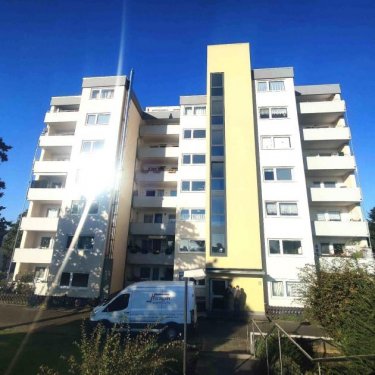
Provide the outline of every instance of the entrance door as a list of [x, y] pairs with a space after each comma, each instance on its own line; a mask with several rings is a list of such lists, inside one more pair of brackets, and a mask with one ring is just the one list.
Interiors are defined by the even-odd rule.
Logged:
[[217, 279], [211, 279], [210, 282], [210, 302], [211, 310], [214, 311], [222, 311], [227, 309], [227, 302], [225, 297], [226, 291], [227, 288], [229, 284], [229, 280]]

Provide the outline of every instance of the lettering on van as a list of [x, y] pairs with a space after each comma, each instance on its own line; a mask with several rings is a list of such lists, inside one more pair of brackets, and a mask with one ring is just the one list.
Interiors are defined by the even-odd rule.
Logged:
[[149, 300], [146, 301], [146, 303], [166, 303], [171, 301], [171, 297], [170, 294], [166, 293], [152, 293], [152, 294]]

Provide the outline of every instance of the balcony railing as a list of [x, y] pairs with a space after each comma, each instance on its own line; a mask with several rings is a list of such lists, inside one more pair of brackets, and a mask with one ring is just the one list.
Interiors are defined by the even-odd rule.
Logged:
[[13, 258], [13, 262], [21, 263], [44, 264], [49, 264], [52, 259], [53, 249], [31, 248], [16, 248], [14, 254]]
[[314, 221], [315, 236], [330, 237], [360, 237], [364, 238], [369, 237], [368, 225], [366, 221]]

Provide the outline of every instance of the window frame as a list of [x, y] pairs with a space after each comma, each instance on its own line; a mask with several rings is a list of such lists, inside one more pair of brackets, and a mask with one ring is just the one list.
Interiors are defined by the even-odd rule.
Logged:
[[[283, 120], [291, 118], [289, 117], [288, 106], [259, 106], [258, 109], [257, 113], [259, 121], [260, 120]], [[286, 115], [284, 116], [278, 117], [272, 112], [276, 110], [285, 110]], [[264, 116], [264, 115], [267, 111], [268, 115], [269, 116]]]
[[[257, 92], [261, 93], [268, 92], [282, 92], [286, 91], [285, 88], [285, 80], [276, 79], [274, 80], [257, 80]], [[283, 84], [283, 89], [277, 90], [271, 89], [271, 83], [273, 83], [274, 82], [282, 82]], [[259, 83], [266, 84], [266, 90], [259, 90]]]
[[[94, 87], [96, 88], [92, 88], [90, 94], [90, 100], [100, 100], [113, 99], [114, 97], [115, 88], [113, 87], [98, 87], [100, 88]], [[103, 97], [102, 95], [103, 91], [111, 91], [112, 93], [110, 97]], [[94, 91], [98, 91], [99, 92], [98, 97], [93, 97], [93, 93]]]
[[[206, 191], [206, 187], [205, 180], [181, 180], [181, 184], [180, 188], [182, 193], [201, 193]], [[193, 183], [195, 182], [199, 182], [204, 184], [204, 186], [203, 190], [193, 190]], [[187, 190], [183, 190], [183, 185], [184, 183], [188, 183], [189, 185], [189, 189]]]
[[[271, 217], [269, 218], [276, 217], [282, 217], [280, 218], [288, 217], [299, 217], [298, 206], [298, 201], [265, 201], [264, 211], [266, 215], [266, 217]], [[296, 205], [297, 209], [297, 214], [281, 214], [280, 205], [281, 204], [292, 204]], [[269, 206], [271, 204], [275, 204], [276, 206], [276, 214], [269, 214], [267, 208], [268, 204]]]
[[[291, 167], [263, 167], [263, 181], [268, 183], [270, 182], [274, 183], [275, 182], [292, 182], [294, 181], [293, 170], [295, 168]], [[279, 176], [277, 174], [278, 170], [290, 170], [291, 179], [280, 179], [276, 178]], [[266, 179], [265, 173], [267, 172], [265, 171], [272, 171], [273, 177], [273, 179]]]
[[[269, 238], [267, 239], [268, 251], [268, 255], [272, 257], [276, 256], [294, 256], [292, 257], [298, 256], [302, 256], [303, 254], [303, 246], [302, 239], [298, 238], [281, 238], [283, 239], [277, 238]], [[296, 242], [300, 242], [300, 246], [298, 252], [299, 253], [293, 254], [284, 252], [284, 242], [287, 242], [285, 241]], [[277, 241], [278, 243], [279, 253], [271, 253], [271, 249], [270, 242], [273, 241]]]
[[[206, 251], [206, 240], [204, 239], [199, 239], [185, 238], [181, 238], [178, 245], [178, 252], [181, 253], [193, 253], [204, 254]], [[192, 241], [197, 242], [199, 241], [204, 243], [204, 250], [200, 251], [195, 250], [191, 250], [190, 243]], [[188, 246], [186, 251], [182, 250], [181, 251], [181, 247], [182, 241], [188, 241]]]
[[[206, 163], [206, 154], [204, 153], [188, 153], [186, 154], [182, 154], [181, 164], [186, 166], [191, 165], [205, 165]], [[204, 161], [198, 163], [194, 161], [194, 158], [198, 156], [200, 156], [204, 158]], [[184, 158], [186, 158], [190, 161], [189, 162], [185, 162]]]
[[[205, 212], [205, 208], [181, 208], [180, 210], [179, 217], [179, 221], [197, 221], [202, 222], [200, 221], [205, 221], [206, 214]], [[199, 210], [204, 212], [201, 214], [193, 214], [194, 209], [195, 210]], [[202, 217], [200, 218], [195, 218], [196, 215], [200, 215]], [[182, 211], [187, 211], [187, 213], [182, 214]]]
[[[261, 150], [291, 150], [293, 149], [292, 142], [292, 136], [290, 135], [274, 135], [276, 136], [270, 135], [266, 135], [259, 137], [261, 138], [260, 140]], [[287, 148], [285, 148], [275, 147], [275, 139], [277, 139], [278, 138], [283, 138], [288, 139], [289, 143], [289, 147]], [[273, 147], [269, 148], [264, 147], [263, 141], [266, 139], [270, 139]]]
[[[111, 117], [111, 113], [109, 112], [100, 112], [96, 113], [88, 113], [86, 114], [85, 125], [88, 126], [105, 126], [109, 125]], [[102, 123], [98, 123], [98, 119], [100, 115], [108, 115], [108, 122], [104, 124]], [[88, 119], [89, 119], [90, 116], [95, 116], [95, 122], [93, 123], [89, 123]]]

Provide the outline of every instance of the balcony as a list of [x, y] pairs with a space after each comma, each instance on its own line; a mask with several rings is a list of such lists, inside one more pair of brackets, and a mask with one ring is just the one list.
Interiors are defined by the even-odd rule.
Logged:
[[73, 146], [74, 139], [74, 135], [52, 135], [54, 136], [46, 135], [42, 135], [39, 139], [39, 146], [42, 147], [46, 147], [69, 146], [69, 147]]
[[43, 264], [47, 264], [51, 263], [53, 251], [53, 249], [30, 248], [16, 248], [14, 254], [13, 258], [13, 262], [22, 263]]
[[136, 172], [136, 182], [176, 182], [177, 184], [177, 171], [176, 169], [172, 169], [169, 171], [154, 172], [148, 171], [149, 172], [144, 171], [140, 171]]
[[140, 136], [146, 138], [160, 138], [164, 139], [164, 137], [173, 139], [178, 139], [180, 130], [180, 126], [178, 125], [142, 125], [140, 128]]
[[156, 196], [152, 197], [146, 196], [135, 196], [133, 199], [133, 207], [138, 208], [176, 208], [177, 201], [177, 197], [173, 196], [166, 196], [160, 197]]
[[368, 237], [369, 235], [368, 227], [367, 222], [363, 221], [350, 221], [346, 222], [342, 221], [314, 221], [315, 236], [336, 237]]
[[128, 250], [127, 255], [127, 264], [154, 265], [174, 265], [174, 253], [168, 254], [164, 252], [158, 253], [160, 254], [155, 254], [151, 252], [146, 253], [142, 253], [141, 251], [134, 253]]
[[69, 169], [70, 163], [70, 161], [57, 161], [53, 160], [51, 161], [35, 161], [33, 169], [33, 173], [37, 174], [46, 173], [54, 173], [58, 174], [67, 173]]
[[341, 100], [331, 100], [333, 101], [299, 102], [299, 109], [303, 124], [331, 123], [335, 123], [346, 111], [345, 101]]
[[55, 217], [23, 217], [21, 223], [21, 230], [26, 231], [38, 231], [53, 232], [57, 231], [58, 224], [59, 218]]
[[138, 153], [138, 158], [141, 159], [173, 159], [171, 160], [177, 161], [179, 154], [179, 150], [178, 146], [155, 147], [152, 147], [144, 146], [139, 148]]
[[[321, 267], [326, 267], [330, 268], [334, 266], [343, 266], [349, 262], [353, 262], [353, 266], [357, 264], [362, 267], [370, 267], [375, 267], [375, 261], [372, 250], [371, 248], [356, 248], [354, 249], [346, 249], [342, 255], [336, 255], [332, 254], [328, 255], [320, 255], [319, 260]], [[372, 272], [375, 270], [372, 268]]]
[[314, 176], [341, 176], [354, 171], [356, 167], [355, 162], [355, 157], [348, 155], [342, 156], [306, 156], [306, 165], [307, 175]]
[[27, 199], [30, 201], [62, 201], [64, 198], [66, 190], [63, 188], [30, 188], [28, 191]]
[[130, 226], [130, 233], [134, 235], [175, 235], [175, 223], [131, 223]]
[[51, 112], [47, 112], [45, 116], [44, 122], [50, 125], [61, 123], [67, 124], [76, 123], [78, 119], [79, 113], [79, 112], [75, 110], [74, 110], [69, 111]]
[[361, 192], [360, 188], [348, 188], [344, 187], [342, 188], [310, 188], [311, 200], [312, 202], [323, 203], [327, 203], [331, 202], [339, 205], [352, 204], [361, 202], [362, 198], [361, 197]]
[[348, 127], [339, 127], [335, 128], [303, 128], [303, 139], [305, 143], [304, 146], [310, 149], [323, 149], [321, 148], [330, 149], [338, 149], [350, 141], [351, 137], [350, 130]]

